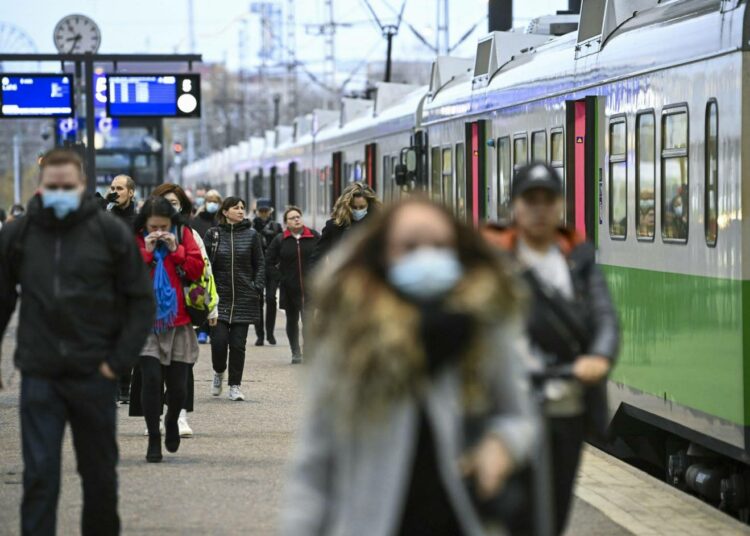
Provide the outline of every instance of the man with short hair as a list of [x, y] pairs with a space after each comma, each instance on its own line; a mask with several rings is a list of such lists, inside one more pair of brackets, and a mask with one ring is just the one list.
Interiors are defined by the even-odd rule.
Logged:
[[[280, 283], [277, 278], [270, 275], [266, 278], [265, 299], [261, 295], [259, 321], [255, 324], [256, 338], [255, 346], [263, 346], [266, 339], [271, 345], [277, 344], [274, 334], [277, 311], [277, 291]], [[256, 216], [252, 221], [253, 228], [260, 234], [264, 255], [275, 237], [283, 233], [281, 224], [273, 220], [274, 209], [269, 198], [259, 198], [256, 203]], [[265, 319], [263, 312], [263, 302], [266, 306]]]
[[114, 215], [120, 218], [132, 229], [136, 215], [135, 196], [136, 183], [129, 175], [121, 174], [114, 177], [111, 183], [109, 194], [105, 198], [107, 202], [106, 209]]
[[603, 435], [607, 422], [606, 379], [617, 355], [619, 340], [618, 318], [603, 273], [596, 264], [593, 246], [574, 230], [561, 226], [563, 211], [563, 185], [555, 169], [543, 163], [534, 163], [519, 169], [514, 177], [512, 192], [513, 225], [509, 228], [489, 227], [483, 231], [488, 241], [512, 254], [518, 262], [521, 274], [529, 285], [531, 299], [527, 330], [533, 353], [540, 367], [570, 367], [573, 378], [556, 378], [547, 382], [544, 393], [555, 392], [554, 400], [546, 400], [545, 412], [550, 433], [555, 505], [555, 534], [561, 534], [565, 529], [583, 440], [586, 432]]
[[154, 308], [151, 282], [131, 232], [120, 220], [101, 210], [96, 201], [84, 195], [86, 181], [80, 156], [68, 149], [52, 149], [41, 159], [39, 192], [30, 200], [28, 213], [0, 230], [0, 339], [16, 306], [18, 285], [23, 295], [16, 337], [15, 365], [21, 371], [20, 417], [24, 465], [21, 531], [23, 535], [54, 535], [60, 483], [61, 448], [66, 422], [70, 423], [83, 491], [82, 534], [86, 536], [119, 535], [120, 523], [117, 508], [116, 378], [130, 368], [137, 358], [153, 322]]

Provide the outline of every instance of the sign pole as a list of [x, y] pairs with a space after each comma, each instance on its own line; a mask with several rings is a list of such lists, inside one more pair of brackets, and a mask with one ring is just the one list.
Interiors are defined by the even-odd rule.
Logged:
[[13, 153], [14, 175], [14, 204], [21, 204], [21, 186], [22, 180], [21, 173], [21, 138], [20, 134], [14, 134], [13, 139]]
[[90, 54], [88, 57], [84, 60], [86, 77], [85, 85], [86, 125], [86, 158], [87, 192], [92, 195], [96, 189], [97, 182], [96, 167], [95, 126], [95, 116], [94, 101], [95, 97], [94, 78], [94, 61]]

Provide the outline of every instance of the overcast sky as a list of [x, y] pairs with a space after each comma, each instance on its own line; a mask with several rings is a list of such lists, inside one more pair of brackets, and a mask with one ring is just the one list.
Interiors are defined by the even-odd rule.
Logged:
[[[97, 22], [102, 32], [102, 46], [99, 52], [120, 53], [148, 52], [153, 53], [189, 52], [187, 0], [1, 0], [0, 5], [0, 22], [12, 23], [27, 33], [34, 40], [38, 52], [55, 52], [52, 35], [56, 22], [64, 16], [73, 13], [85, 14]], [[194, 0], [195, 16], [196, 52], [202, 53], [205, 61], [226, 61], [231, 68], [238, 67], [240, 26], [246, 21], [249, 39], [246, 48], [248, 68], [258, 63], [257, 54], [260, 45], [259, 16], [249, 13], [250, 0]], [[371, 18], [363, 0], [334, 0], [336, 22], [353, 24], [348, 27], [340, 27], [336, 36], [336, 58], [347, 63], [368, 58], [375, 60], [385, 56], [385, 43]], [[306, 25], [325, 22], [324, 0], [296, 0], [296, 47], [298, 58], [315, 71], [320, 70], [324, 52], [323, 37], [309, 35]], [[478, 29], [455, 54], [467, 56], [473, 55], [477, 37], [486, 33], [487, 0], [451, 0], [449, 9], [451, 44], [481, 19]], [[434, 43], [437, 0], [407, 0], [404, 19], [429, 40]], [[515, 26], [525, 26], [530, 18], [567, 8], [567, 0], [516, 0], [515, 13]], [[435, 55], [417, 40], [405, 24], [394, 43], [394, 57], [430, 59]], [[371, 4], [385, 23], [394, 22], [402, 0], [371, 0]], [[288, 0], [276, 0], [285, 9]]]

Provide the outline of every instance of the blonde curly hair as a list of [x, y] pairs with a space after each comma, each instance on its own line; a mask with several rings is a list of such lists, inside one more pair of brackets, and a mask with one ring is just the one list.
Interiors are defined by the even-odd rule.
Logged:
[[366, 199], [368, 204], [368, 210], [377, 209], [381, 208], [381, 203], [376, 194], [365, 182], [354, 182], [347, 186], [335, 203], [332, 213], [332, 217], [336, 225], [340, 227], [346, 227], [352, 224], [352, 210], [351, 205], [354, 198], [358, 197], [362, 197]]

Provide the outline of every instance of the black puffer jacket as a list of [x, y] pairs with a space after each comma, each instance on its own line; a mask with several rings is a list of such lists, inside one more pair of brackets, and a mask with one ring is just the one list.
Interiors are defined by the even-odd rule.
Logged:
[[259, 291], [265, 287], [265, 263], [260, 237], [247, 219], [235, 225], [222, 224], [209, 230], [206, 234], [204, 241], [210, 259], [219, 297], [219, 320], [231, 323], [254, 323], [259, 320]]
[[299, 239], [297, 239], [287, 230], [273, 240], [267, 251], [267, 264], [269, 274], [274, 274], [280, 282], [280, 305], [282, 309], [292, 308], [303, 311], [306, 297], [306, 279], [311, 267], [311, 259], [320, 235], [315, 231], [305, 227]]
[[127, 371], [137, 358], [153, 323], [154, 309], [152, 284], [131, 232], [116, 218], [104, 212], [93, 199], [86, 199], [79, 209], [59, 221], [49, 209], [43, 209], [38, 195], [31, 201], [27, 215], [5, 226], [0, 234], [0, 336], [4, 331], [17, 301], [16, 286], [19, 282], [23, 293], [17, 336], [16, 365], [24, 374], [49, 377], [88, 375], [94, 373], [105, 360], [117, 374]]

